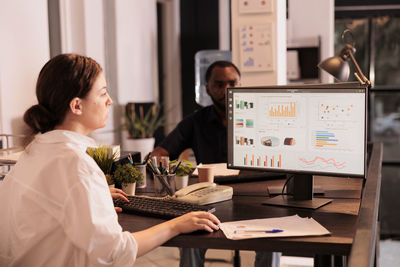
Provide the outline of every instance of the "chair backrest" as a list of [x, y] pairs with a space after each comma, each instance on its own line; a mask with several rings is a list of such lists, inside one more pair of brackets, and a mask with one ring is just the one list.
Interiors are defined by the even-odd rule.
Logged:
[[23, 141], [26, 136], [24, 135], [2, 134], [0, 134], [0, 179], [4, 178], [4, 177], [8, 172], [13, 165], [17, 162], [19, 156], [24, 149], [23, 145]]

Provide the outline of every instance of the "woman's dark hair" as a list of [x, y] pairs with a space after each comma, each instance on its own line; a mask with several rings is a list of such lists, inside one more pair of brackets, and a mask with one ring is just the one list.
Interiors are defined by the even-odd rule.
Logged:
[[240, 78], [241, 74], [239, 70], [232, 62], [226, 61], [216, 61], [213, 63], [207, 68], [205, 76], [205, 81], [208, 83], [212, 73], [213, 69], [217, 67], [225, 68], [226, 67], [230, 67], [234, 68], [239, 76]]
[[52, 130], [58, 125], [62, 123], [68, 111], [70, 101], [76, 97], [85, 98], [92, 87], [96, 79], [102, 70], [99, 64], [94, 60], [88, 57], [75, 54], [61, 54], [54, 57], [47, 62], [41, 70], [39, 74], [36, 86], [36, 95], [38, 100], [38, 104], [32, 106], [26, 111], [23, 118], [25, 122], [32, 130], [35, 135], [37, 132], [43, 133]]

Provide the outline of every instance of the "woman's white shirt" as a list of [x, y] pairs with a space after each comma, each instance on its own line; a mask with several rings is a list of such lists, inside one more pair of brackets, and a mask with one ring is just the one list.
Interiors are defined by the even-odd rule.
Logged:
[[37, 135], [21, 156], [16, 164], [0, 184], [0, 261], [0, 266], [132, 266], [135, 261], [137, 252], [137, 244], [130, 232], [123, 232], [114, 209], [112, 199], [104, 175], [93, 159], [86, 154], [86, 147], [95, 145], [92, 139], [74, 132], [61, 130], [55, 130], [46, 133]]

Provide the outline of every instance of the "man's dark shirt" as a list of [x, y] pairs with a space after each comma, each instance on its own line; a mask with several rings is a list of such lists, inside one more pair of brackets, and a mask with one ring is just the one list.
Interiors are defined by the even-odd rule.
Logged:
[[194, 152], [197, 164], [201, 163], [205, 164], [210, 163], [217, 163], [226, 162], [227, 158], [227, 146], [226, 127], [224, 127], [218, 117], [214, 106], [207, 106], [184, 118], [177, 126], [162, 142], [160, 146], [168, 151], [171, 159], [177, 159], [181, 152], [190, 147]]

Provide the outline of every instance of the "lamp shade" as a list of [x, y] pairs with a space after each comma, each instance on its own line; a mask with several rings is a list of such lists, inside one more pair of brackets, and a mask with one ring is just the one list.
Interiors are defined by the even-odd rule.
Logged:
[[349, 77], [350, 71], [349, 63], [340, 56], [335, 56], [327, 59], [319, 63], [318, 66], [320, 69], [324, 70], [336, 78], [341, 81], [347, 81]]

